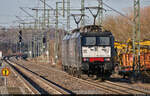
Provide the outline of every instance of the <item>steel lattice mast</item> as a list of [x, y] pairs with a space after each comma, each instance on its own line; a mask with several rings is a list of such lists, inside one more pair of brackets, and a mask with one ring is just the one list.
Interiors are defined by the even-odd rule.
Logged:
[[[135, 72], [135, 65], [138, 69], [138, 73], [140, 70], [140, 0], [134, 0], [134, 16], [133, 20], [134, 24], [133, 29], [133, 69]], [[138, 62], [135, 62], [135, 57], [138, 56], [137, 60], [138, 58]], [[138, 50], [138, 52], [136, 52], [136, 47]], [[137, 42], [137, 45], [135, 45], [135, 42]]]
[[70, 34], [70, 0], [67, 0], [67, 30]]
[[98, 21], [98, 25], [102, 25], [103, 19], [103, 0], [99, 0], [99, 6], [101, 9], [99, 12]]
[[[85, 8], [84, 10], [85, 4], [84, 5], [85, 1], [85, 0], [81, 0], [81, 14], [85, 14]], [[85, 25], [84, 16], [83, 19], [81, 21], [81, 27]]]

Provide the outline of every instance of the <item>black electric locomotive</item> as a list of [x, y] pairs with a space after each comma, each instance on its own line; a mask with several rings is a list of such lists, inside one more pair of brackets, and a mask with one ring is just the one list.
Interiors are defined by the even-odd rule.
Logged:
[[114, 58], [115, 54], [114, 43], [114, 37], [111, 32], [107, 31], [102, 31], [100, 26], [94, 25], [87, 25], [89, 26], [84, 26], [84, 27], [73, 30], [71, 34], [67, 34], [63, 39], [62, 44], [62, 64], [63, 70], [71, 74], [77, 75], [79, 76], [83, 74], [94, 75], [102, 77], [106, 76], [109, 77], [114, 69]]

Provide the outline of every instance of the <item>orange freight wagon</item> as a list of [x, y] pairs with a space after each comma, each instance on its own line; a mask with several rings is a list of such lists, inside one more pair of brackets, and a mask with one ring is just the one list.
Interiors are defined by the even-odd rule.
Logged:
[[[132, 71], [133, 69], [132, 70], [133, 64], [133, 54], [129, 53], [124, 53], [126, 54], [122, 54], [122, 62], [121, 66], [122, 70], [127, 71]], [[150, 70], [150, 53], [141, 53], [140, 58], [141, 70], [146, 70], [144, 69], [149, 70]], [[137, 62], [137, 57], [135, 57], [135, 69], [137, 68], [137, 64], [136, 66]]]

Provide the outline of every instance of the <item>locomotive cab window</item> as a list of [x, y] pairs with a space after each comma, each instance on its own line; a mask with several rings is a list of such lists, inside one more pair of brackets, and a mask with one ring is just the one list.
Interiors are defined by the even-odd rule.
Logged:
[[96, 45], [96, 37], [83, 37], [82, 40], [82, 45]]
[[108, 37], [82, 37], [82, 45], [110, 45], [110, 38]]
[[108, 37], [97, 37], [97, 45], [110, 45], [110, 38]]

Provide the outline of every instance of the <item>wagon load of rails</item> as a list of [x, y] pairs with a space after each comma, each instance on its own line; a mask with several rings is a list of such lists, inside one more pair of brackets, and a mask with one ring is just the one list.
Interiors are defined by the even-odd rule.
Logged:
[[89, 25], [80, 28], [74, 29], [71, 34], [67, 34], [63, 39], [62, 44], [62, 64], [63, 70], [68, 72], [68, 73], [80, 76], [82, 74], [95, 75], [99, 77], [109, 77], [112, 73], [114, 69], [114, 57], [116, 54], [114, 46], [114, 37], [110, 31], [102, 31], [101, 27], [96, 25]]

